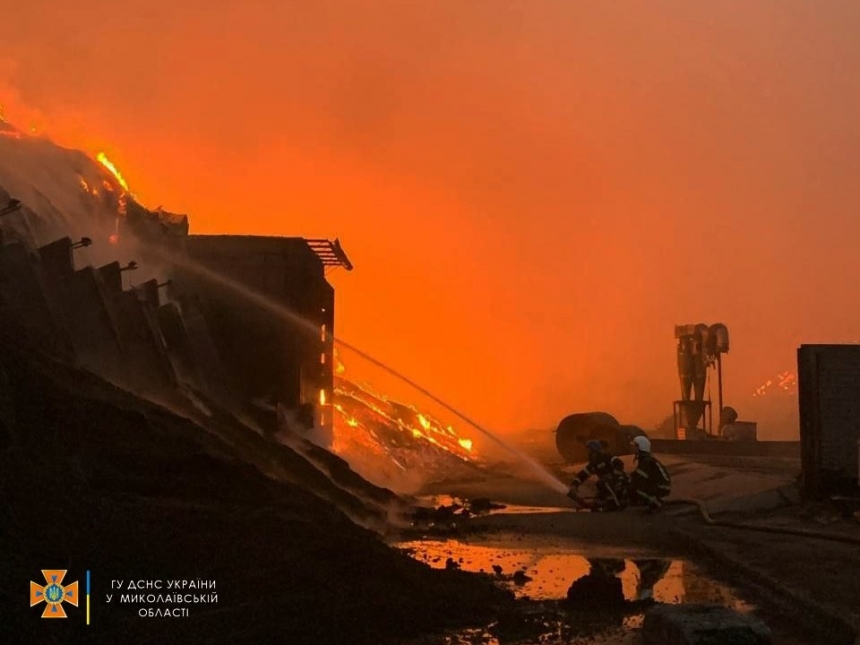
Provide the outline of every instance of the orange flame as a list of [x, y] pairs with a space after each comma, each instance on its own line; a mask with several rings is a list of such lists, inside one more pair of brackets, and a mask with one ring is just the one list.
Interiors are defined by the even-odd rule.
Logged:
[[[404, 448], [410, 442], [427, 443], [464, 461], [479, 460], [470, 438], [460, 436], [451, 425], [445, 426], [428, 414], [413, 407], [397, 403], [378, 393], [372, 392], [368, 386], [344, 380], [335, 385], [333, 407], [339, 414], [335, 415], [336, 444], [359, 446], [374, 453], [385, 453], [390, 459], [395, 460], [396, 451]], [[375, 432], [382, 427], [387, 428], [388, 438], [384, 440]], [[335, 355], [335, 362], [339, 372], [343, 373], [345, 368]], [[407, 441], [397, 438], [398, 435]]]
[[103, 165], [114, 177], [120, 185], [125, 191], [129, 190], [127, 183], [120, 172], [112, 162], [107, 157], [104, 152], [99, 152], [97, 156], [97, 161]]
[[770, 392], [774, 390], [779, 390], [791, 393], [797, 388], [797, 376], [795, 372], [790, 371], [786, 371], [779, 374], [773, 379], [769, 379], [764, 383], [755, 389], [753, 393], [753, 397], [761, 397], [765, 396]]

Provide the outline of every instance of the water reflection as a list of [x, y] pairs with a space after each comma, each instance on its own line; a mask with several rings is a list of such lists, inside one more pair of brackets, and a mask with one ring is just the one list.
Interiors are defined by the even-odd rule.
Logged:
[[489, 543], [473, 544], [454, 540], [406, 542], [394, 545], [406, 550], [415, 558], [437, 568], [456, 568], [491, 575], [522, 599], [528, 599], [517, 610], [482, 628], [465, 630], [443, 637], [438, 641], [422, 640], [420, 644], [463, 645], [633, 645], [640, 642], [640, 631], [646, 609], [655, 604], [707, 603], [717, 604], [745, 612], [754, 610], [730, 588], [711, 579], [688, 560], [644, 557], [596, 557], [559, 546], [524, 542], [514, 536]]
[[671, 604], [688, 603], [714, 603], [744, 611], [752, 608], [738, 598], [731, 589], [707, 577], [689, 561], [676, 559], [584, 557], [581, 552], [558, 547], [541, 546], [517, 547], [506, 541], [504, 545], [472, 544], [455, 540], [403, 542], [396, 545], [410, 553], [413, 557], [435, 568], [456, 567], [467, 571], [480, 572], [495, 576], [501, 584], [509, 586], [518, 597], [536, 600], [561, 600], [569, 597], [569, 589], [593, 586], [605, 589], [605, 602], [610, 604], [623, 602], [634, 603], [654, 602]]

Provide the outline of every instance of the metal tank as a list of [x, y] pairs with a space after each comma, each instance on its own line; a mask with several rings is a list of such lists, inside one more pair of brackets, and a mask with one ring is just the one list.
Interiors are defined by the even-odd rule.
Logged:
[[588, 440], [597, 440], [602, 442], [611, 453], [618, 455], [629, 454], [630, 450], [629, 444], [635, 436], [642, 436], [646, 434], [642, 429], [634, 425], [623, 425], [611, 414], [604, 412], [575, 413], [562, 419], [556, 431], [556, 445], [559, 452], [567, 463], [581, 463], [587, 460], [588, 451], [585, 445]]
[[[677, 342], [677, 357], [679, 378], [681, 389], [681, 399], [675, 402], [675, 417], [679, 438], [698, 438], [701, 434], [708, 435], [709, 418], [704, 417], [706, 410], [710, 408], [710, 401], [705, 399], [705, 392], [708, 381], [708, 368], [715, 367], [717, 372], [718, 410], [722, 410], [722, 380], [721, 355], [729, 352], [729, 337], [727, 327], [721, 323], [711, 325], [699, 324], [675, 325], [675, 338]], [[704, 428], [699, 427], [700, 422], [704, 422]]]

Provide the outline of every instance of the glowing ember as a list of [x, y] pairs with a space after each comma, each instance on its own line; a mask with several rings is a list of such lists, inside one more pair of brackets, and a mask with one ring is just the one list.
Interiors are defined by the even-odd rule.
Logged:
[[334, 450], [343, 456], [354, 457], [359, 454], [376, 458], [378, 463], [394, 463], [400, 468], [420, 467], [426, 470], [436, 468], [447, 473], [458, 464], [481, 463], [470, 438], [460, 436], [451, 425], [444, 425], [426, 412], [391, 400], [385, 396], [370, 390], [368, 386], [354, 383], [343, 376], [345, 368], [335, 354], [336, 376], [333, 397], [335, 442]]
[[335, 366], [335, 374], [339, 375], [345, 373], [345, 367], [343, 364], [338, 358], [337, 349], [333, 350], [333, 355]]
[[109, 236], [109, 243], [115, 245], [119, 243], [119, 217], [115, 221], [115, 229], [114, 233]]
[[755, 389], [752, 397], [759, 397], [766, 396], [769, 392], [780, 391], [790, 393], [795, 392], [797, 385], [797, 377], [796, 373], [790, 371], [786, 371], [779, 374], [774, 378], [770, 379]]
[[122, 175], [116, 167], [107, 157], [104, 152], [99, 152], [97, 156], [97, 161], [103, 165], [114, 177], [120, 185], [125, 191], [129, 190], [128, 186]]
[[84, 192], [93, 196], [98, 196], [99, 192], [97, 188], [91, 187], [83, 177], [79, 175], [79, 181], [80, 185]]

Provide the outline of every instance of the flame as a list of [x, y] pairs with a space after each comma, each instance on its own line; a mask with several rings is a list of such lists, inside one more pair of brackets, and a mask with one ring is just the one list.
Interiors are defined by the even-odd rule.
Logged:
[[326, 393], [324, 389], [319, 390], [319, 403], [324, 406], [326, 403]]
[[345, 367], [343, 363], [339, 360], [337, 351], [335, 348], [333, 351], [333, 357], [335, 365], [335, 374], [339, 375], [345, 373]]
[[790, 393], [794, 392], [797, 386], [797, 376], [795, 372], [789, 371], [783, 371], [774, 378], [768, 379], [761, 385], [757, 387], [753, 393], [753, 397], [760, 397], [765, 396], [770, 392], [775, 391], [781, 391]]
[[107, 157], [104, 152], [99, 152], [97, 156], [97, 161], [103, 165], [113, 176], [125, 191], [129, 191], [128, 185], [120, 172], [112, 162]]
[[[368, 385], [358, 384], [339, 376], [335, 378], [332, 406], [336, 413], [333, 420], [335, 433], [334, 451], [348, 459], [353, 455], [372, 456], [377, 459], [377, 467], [384, 469], [386, 464], [392, 464], [405, 471], [411, 466], [427, 469], [436, 466], [446, 473], [457, 464], [481, 463], [471, 438], [460, 436], [452, 425], [444, 425], [427, 412], [392, 400], [380, 393], [372, 391]], [[334, 360], [338, 374], [344, 374], [345, 368], [334, 353]]]

